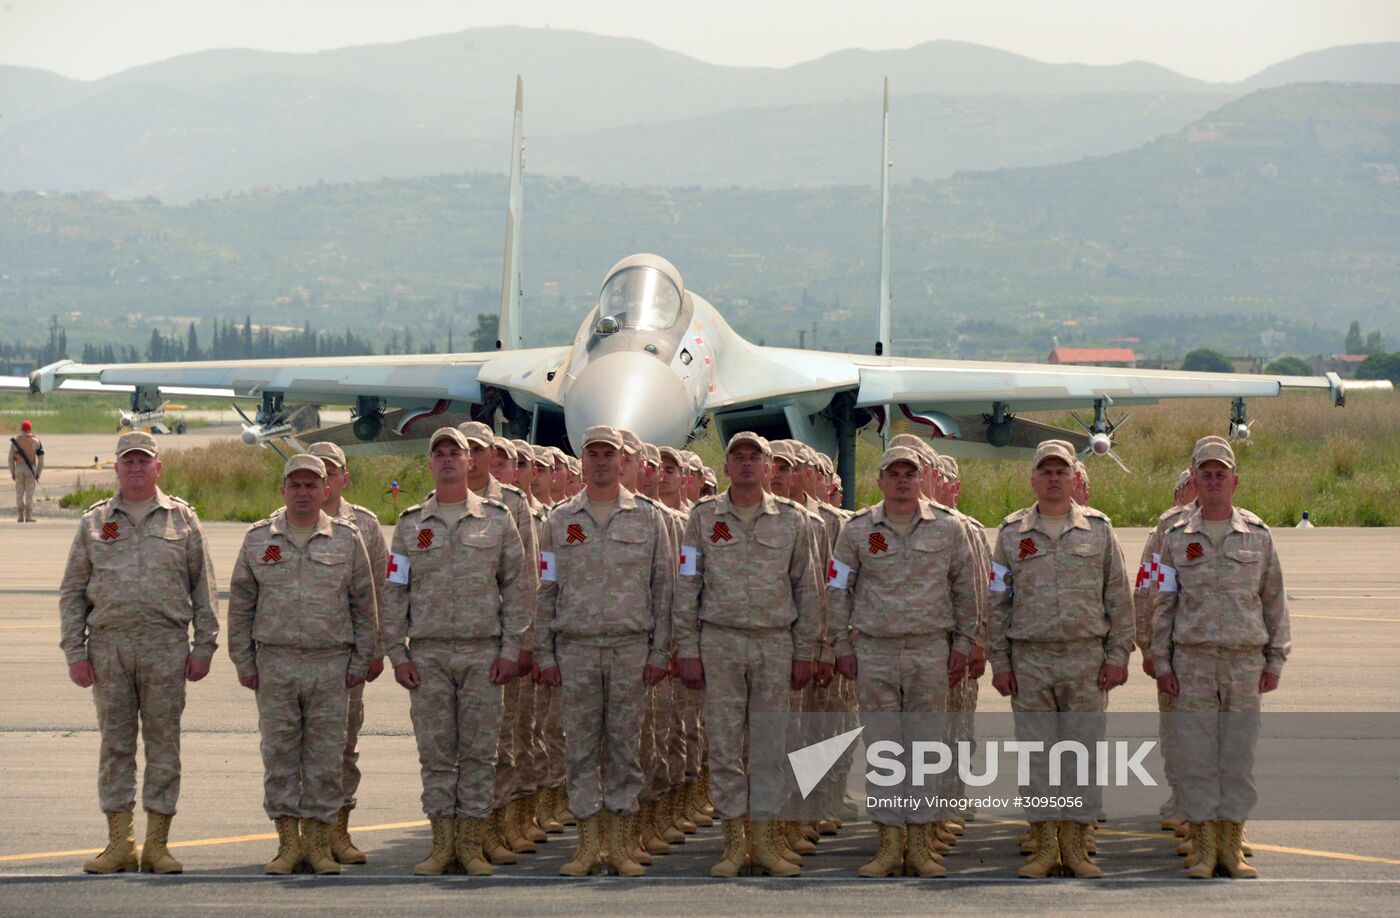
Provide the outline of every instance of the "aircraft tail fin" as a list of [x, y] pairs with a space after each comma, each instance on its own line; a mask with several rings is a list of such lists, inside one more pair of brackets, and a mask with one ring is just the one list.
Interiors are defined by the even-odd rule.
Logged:
[[881, 198], [880, 245], [880, 268], [877, 313], [878, 329], [874, 352], [876, 356], [889, 356], [891, 351], [891, 303], [889, 213], [889, 188], [890, 156], [889, 123], [890, 102], [889, 79], [884, 80], [882, 131], [882, 153], [880, 179]]
[[515, 99], [511, 162], [503, 265], [502, 296], [496, 345], [497, 350], [521, 349], [524, 345], [521, 298], [523, 285], [520, 265], [523, 212], [523, 198], [522, 181], [524, 141], [523, 136], [523, 79], [517, 74]]

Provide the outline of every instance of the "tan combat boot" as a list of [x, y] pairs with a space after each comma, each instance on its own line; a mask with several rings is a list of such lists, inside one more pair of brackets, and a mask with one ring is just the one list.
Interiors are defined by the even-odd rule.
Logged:
[[265, 873], [271, 875], [288, 875], [293, 873], [303, 858], [303, 848], [296, 816], [281, 816], [274, 820], [279, 844], [277, 855], [265, 866]]
[[329, 841], [332, 824], [313, 819], [302, 819], [302, 834], [306, 848], [305, 858], [312, 871], [318, 875], [336, 875], [341, 873], [341, 868], [332, 855]]
[[754, 870], [760, 874], [778, 877], [794, 877], [801, 875], [801, 869], [784, 858], [781, 853], [782, 843], [778, 823], [765, 820], [752, 820], [751, 864]]
[[930, 825], [934, 826], [931, 836], [944, 843], [950, 849], [957, 844], [957, 834], [951, 831], [947, 822], [936, 822]]
[[627, 836], [628, 822], [625, 816], [608, 812], [603, 815], [605, 829], [607, 834], [606, 855], [610, 872], [621, 877], [644, 877], [647, 869], [631, 857], [631, 852], [634, 845]]
[[687, 817], [698, 827], [711, 827], [714, 823], [713, 816], [705, 811], [704, 806], [705, 801], [699, 780], [684, 782], [682, 793], [686, 803]]
[[431, 847], [427, 857], [414, 866], [413, 875], [418, 876], [440, 876], [449, 870], [457, 858], [454, 846], [457, 829], [457, 821], [452, 818], [430, 818], [431, 836]]
[[183, 865], [171, 855], [167, 847], [172, 816], [164, 814], [147, 811], [147, 825], [145, 842], [141, 849], [140, 866], [142, 871], [160, 874], [179, 874], [183, 872]]
[[817, 823], [818, 832], [822, 836], [836, 836], [839, 830], [839, 823], [835, 820], [828, 818], [824, 818]]
[[559, 820], [557, 815], [562, 806], [563, 788], [554, 787], [544, 788], [540, 794], [538, 804], [537, 816], [540, 827], [548, 834], [561, 834], [564, 830], [564, 826]]
[[748, 865], [747, 844], [743, 818], [723, 820], [724, 850], [721, 860], [711, 867], [709, 876], [720, 878], [734, 878], [740, 875]]
[[534, 793], [522, 798], [519, 813], [521, 834], [536, 845], [548, 842], [548, 835], [535, 819], [538, 808], [538, 794]]
[[1060, 821], [1058, 829], [1058, 842], [1063, 866], [1072, 872], [1076, 878], [1102, 878], [1102, 870], [1090, 860], [1086, 846], [1086, 840], [1089, 829], [1088, 825], [1072, 821]]
[[709, 767], [705, 764], [702, 768], [699, 780], [699, 791], [701, 803], [700, 808], [705, 814], [713, 817], [715, 813], [711, 795], [711, 780]]
[[1222, 821], [1217, 824], [1219, 831], [1219, 837], [1217, 843], [1217, 863], [1232, 879], [1256, 879], [1259, 875], [1259, 871], [1245, 861], [1241, 846], [1243, 831], [1243, 823]]
[[633, 860], [644, 867], [652, 866], [652, 856], [646, 851], [641, 838], [641, 831], [640, 813], [621, 817], [624, 821], [623, 834], [630, 847], [630, 854]]
[[1251, 858], [1254, 856], [1254, 851], [1249, 842], [1245, 829], [1245, 824], [1241, 822], [1241, 832], [1240, 849], [1244, 857]]
[[791, 821], [784, 821], [777, 824], [781, 827], [783, 837], [787, 844], [788, 849], [804, 857], [816, 853], [816, 846], [803, 833], [798, 823]]
[[1045, 878], [1051, 875], [1059, 864], [1060, 854], [1056, 824], [1050, 821], [1031, 823], [1035, 846], [1035, 852], [1018, 870], [1018, 876], [1024, 878]]
[[947, 870], [941, 861], [941, 857], [929, 847], [928, 841], [931, 824], [912, 824], [907, 827], [907, 837], [904, 854], [904, 875], [925, 878], [938, 878], [947, 876]]
[[668, 797], [672, 806], [672, 824], [685, 835], [695, 834], [698, 830], [698, 825], [688, 817], [687, 811], [688, 796], [683, 787], [678, 787], [669, 792]]
[[1195, 824], [1197, 831], [1194, 859], [1194, 863], [1188, 860], [1186, 876], [1193, 879], [1209, 879], [1215, 874], [1218, 858], [1217, 843], [1219, 828], [1216, 822], [1202, 822]]
[[1028, 855], [1034, 855], [1036, 846], [1036, 831], [1034, 827], [1035, 823], [1028, 823], [1026, 829], [1018, 838], [1018, 847], [1021, 854]]
[[1195, 823], [1190, 822], [1182, 824], [1187, 836], [1176, 846], [1176, 853], [1186, 859], [1185, 866], [1189, 867], [1193, 865], [1196, 852], [1199, 846], [1199, 839], [1203, 823]]
[[572, 859], [560, 867], [560, 875], [570, 877], [583, 877], [602, 871], [604, 867], [602, 860], [603, 832], [603, 817], [598, 814], [580, 821], [578, 845]]
[[521, 812], [525, 804], [525, 799], [518, 797], [509, 802], [503, 813], [500, 823], [500, 830], [504, 839], [512, 851], [518, 854], [523, 853], [536, 853], [537, 849], [535, 843], [524, 834], [524, 819]]
[[334, 859], [341, 864], [361, 865], [367, 863], [367, 856], [355, 846], [349, 834], [348, 827], [350, 812], [350, 807], [342, 807], [338, 813], [330, 835], [330, 849]]
[[961, 837], [965, 831], [965, 820], [961, 817], [955, 817], [943, 823], [944, 827], [952, 834], [957, 837]]
[[[804, 858], [789, 847], [782, 822], [773, 822], [773, 842], [775, 852], [783, 859], [797, 867], [803, 866]], [[746, 834], [749, 840], [751, 850], [756, 843], [757, 835], [754, 823], [746, 816]]]
[[878, 824], [880, 846], [875, 856], [859, 868], [858, 875], [864, 878], [881, 878], [897, 876], [903, 867], [905, 854], [904, 831], [903, 827]]
[[133, 826], [133, 816], [131, 812], [105, 812], [108, 828], [109, 840], [105, 849], [98, 855], [84, 864], [83, 872], [95, 874], [107, 874], [119, 872], [136, 872], [139, 866], [135, 849]]
[[654, 823], [657, 833], [661, 839], [671, 845], [683, 844], [686, 840], [685, 835], [674, 823], [674, 794], [668, 791], [662, 793], [654, 802]]
[[643, 848], [648, 854], [657, 856], [668, 855], [672, 853], [672, 846], [662, 838], [657, 827], [656, 802], [652, 800], [642, 805], [639, 817], [639, 831]]
[[556, 813], [556, 817], [562, 826], [577, 826], [577, 820], [575, 816], [569, 808], [569, 804], [567, 790], [565, 787], [560, 787], [558, 801], [559, 807]]
[[483, 847], [484, 853], [490, 862], [495, 865], [512, 865], [518, 863], [518, 858], [506, 842], [501, 829], [504, 811], [499, 809], [493, 811], [486, 821], [486, 826], [483, 838]]
[[491, 876], [494, 871], [492, 865], [485, 857], [483, 851], [483, 839], [485, 820], [476, 818], [457, 818], [455, 822], [455, 837], [448, 841], [457, 860], [469, 876]]

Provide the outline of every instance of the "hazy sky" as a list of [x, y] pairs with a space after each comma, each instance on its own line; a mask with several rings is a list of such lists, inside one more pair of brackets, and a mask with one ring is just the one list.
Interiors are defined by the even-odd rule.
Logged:
[[481, 26], [513, 25], [560, 28], [640, 38], [712, 63], [785, 66], [847, 47], [902, 48], [937, 39], [955, 39], [993, 46], [1046, 61], [1102, 64], [1145, 59], [1201, 79], [1232, 82], [1296, 54], [1335, 45], [1400, 40], [1400, 0], [883, 0], [515, 0], [511, 3], [463, 0], [0, 0], [0, 63], [37, 67], [88, 80], [139, 64], [213, 47], [245, 47], [281, 51], [307, 51], [400, 40]]

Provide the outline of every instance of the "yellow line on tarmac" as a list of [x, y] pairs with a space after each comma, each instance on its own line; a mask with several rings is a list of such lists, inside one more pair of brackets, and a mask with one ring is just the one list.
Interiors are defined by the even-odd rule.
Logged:
[[[1254, 850], [1293, 854], [1329, 859], [1400, 866], [1400, 859], [1361, 855], [1348, 853], [1263, 844], [1250, 840], [1249, 844]], [[1177, 843], [1181, 840], [1173, 834], [1135, 832], [1111, 829], [1100, 826], [1097, 830], [1097, 834], [1172, 842]], [[1013, 825], [1025, 825], [1024, 821], [1010, 820], [999, 820], [1002, 824]]]
[[1392, 618], [1376, 618], [1345, 616], [1335, 616], [1308, 614], [1291, 614], [1291, 618], [1357, 622], [1400, 624], [1400, 619]]
[[[277, 839], [276, 833], [259, 833], [246, 835], [170, 842], [167, 846], [171, 848], [222, 845]], [[0, 862], [9, 862], [99, 854], [104, 849], [94, 848], [63, 851], [58, 851], [0, 856]], [[427, 820], [410, 821], [355, 827], [355, 832], [359, 833], [421, 827], [429, 824]]]

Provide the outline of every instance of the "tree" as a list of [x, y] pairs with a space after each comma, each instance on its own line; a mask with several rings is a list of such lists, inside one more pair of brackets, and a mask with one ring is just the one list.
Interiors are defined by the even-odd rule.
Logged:
[[1382, 334], [1378, 331], [1372, 331], [1367, 334], [1363, 348], [1359, 353], [1364, 353], [1368, 355], [1384, 354], [1384, 340]]
[[186, 348], [184, 356], [186, 360], [199, 360], [201, 356], [195, 322], [191, 321], [188, 328]]
[[479, 313], [477, 317], [477, 325], [472, 334], [473, 341], [472, 346], [472, 351], [490, 351], [495, 349], [499, 330], [499, 316], [491, 313]]
[[1294, 356], [1283, 356], [1269, 363], [1264, 369], [1264, 374], [1287, 376], [1307, 376], [1312, 375], [1312, 368], [1303, 360]]
[[1348, 354], [1360, 354], [1364, 352], [1365, 343], [1358, 320], [1353, 320], [1350, 324], [1349, 328], [1344, 340], [1344, 352]]
[[1201, 372], [1230, 373], [1234, 371], [1234, 367], [1223, 355], [1216, 351], [1208, 348], [1199, 348], [1187, 354], [1181, 367], [1182, 371]]
[[1357, 368], [1356, 379], [1388, 379], [1400, 387], [1400, 352], [1387, 353], [1377, 353], [1367, 357]]

